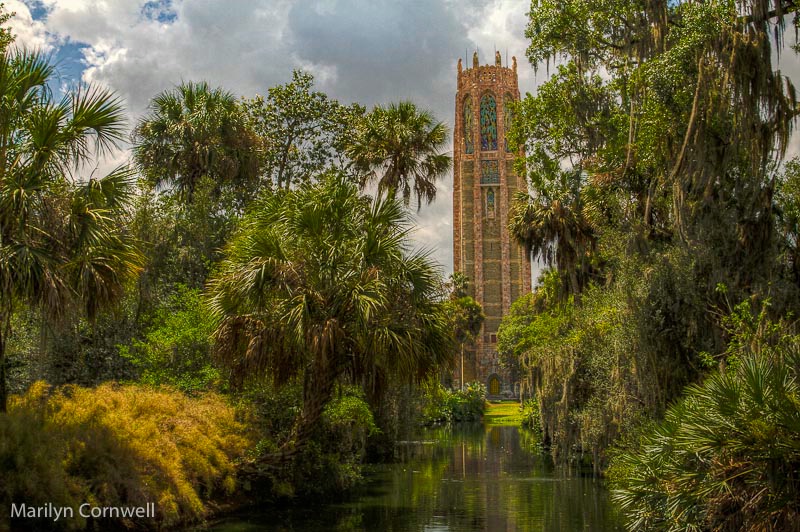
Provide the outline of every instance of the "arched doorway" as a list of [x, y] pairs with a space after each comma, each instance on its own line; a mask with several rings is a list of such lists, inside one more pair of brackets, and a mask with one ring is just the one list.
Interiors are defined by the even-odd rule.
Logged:
[[496, 374], [492, 374], [489, 378], [487, 383], [487, 387], [488, 395], [499, 395], [500, 393], [501, 382], [499, 378]]

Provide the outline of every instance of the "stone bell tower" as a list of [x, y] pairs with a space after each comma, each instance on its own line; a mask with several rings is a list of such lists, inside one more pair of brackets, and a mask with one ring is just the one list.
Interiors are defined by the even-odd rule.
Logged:
[[[465, 359], [463, 373], [465, 382], [478, 381], [485, 383], [489, 396], [515, 395], [517, 390], [507, 373], [499, 367], [497, 351], [497, 333], [500, 322], [514, 300], [531, 290], [531, 263], [525, 249], [510, 238], [508, 226], [509, 207], [516, 192], [527, 189], [525, 181], [515, 174], [513, 164], [518, 152], [512, 152], [506, 140], [506, 132], [510, 127], [512, 115], [511, 103], [520, 99], [516, 58], [512, 58], [511, 68], [502, 66], [500, 53], [496, 51], [494, 64], [480, 66], [476, 51], [470, 68], [464, 69], [460, 58], [457, 67], [458, 75], [455, 103], [453, 211], [454, 249], [454, 271], [463, 273], [469, 279], [471, 295], [482, 305], [486, 318], [474, 350]], [[458, 360], [454, 373], [454, 381], [460, 381], [462, 369]]]

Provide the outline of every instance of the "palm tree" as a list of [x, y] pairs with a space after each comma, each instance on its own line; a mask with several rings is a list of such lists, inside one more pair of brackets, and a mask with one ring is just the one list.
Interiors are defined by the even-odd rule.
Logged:
[[246, 125], [244, 116], [232, 94], [219, 88], [211, 89], [206, 82], [187, 82], [172, 90], [164, 91], [153, 99], [150, 105], [150, 114], [140, 121], [134, 132], [134, 156], [142, 171], [155, 186], [165, 185], [175, 187], [180, 197], [190, 203], [201, 178], [208, 177], [215, 181], [218, 189], [226, 185], [249, 185], [256, 179], [258, 168], [255, 138]]
[[362, 176], [362, 187], [378, 179], [378, 194], [387, 194], [393, 197], [401, 193], [405, 206], [409, 204], [412, 193], [416, 196], [419, 210], [423, 197], [428, 205], [436, 196], [436, 180], [443, 176], [451, 167], [451, 157], [440, 152], [448, 138], [447, 128], [443, 123], [434, 121], [433, 115], [426, 111], [420, 111], [412, 102], [402, 102], [386, 107], [377, 107], [367, 116], [355, 141], [348, 149], [348, 154], [352, 160], [355, 168]]
[[303, 379], [303, 410], [294, 423], [293, 437], [283, 445], [281, 452], [261, 460], [287, 459], [305, 444], [329, 399], [338, 379], [346, 377], [368, 389], [391, 375], [400, 378], [422, 378], [452, 355], [452, 340], [442, 305], [441, 283], [436, 269], [424, 253], [408, 253], [409, 224], [406, 212], [393, 197], [370, 201], [340, 174], [329, 174], [316, 183], [274, 193], [244, 220], [243, 226], [226, 249], [226, 258], [209, 286], [209, 306], [221, 321], [215, 334], [217, 355], [228, 369], [234, 385], [240, 385], [247, 380], [267, 377], [279, 385], [301, 375]]
[[119, 296], [122, 284], [138, 270], [139, 256], [120, 228], [118, 220], [125, 210], [132, 187], [132, 174], [122, 166], [104, 178], [78, 183], [72, 175], [123, 138], [124, 127], [123, 111], [118, 100], [108, 92], [89, 85], [55, 102], [47, 86], [54, 69], [40, 53], [8, 51], [0, 56], [0, 413], [7, 410], [6, 344], [11, 333], [11, 319], [14, 311], [24, 305], [36, 304], [50, 317], [62, 316], [66, 309], [80, 302], [91, 319], [98, 308]]
[[800, 404], [797, 399], [800, 395], [800, 339], [789, 324], [768, 323], [773, 329], [774, 340], [750, 337], [728, 348], [737, 364], [715, 371], [704, 381], [686, 388], [684, 397], [667, 410], [662, 421], [654, 426], [645, 426], [631, 446], [617, 453], [611, 466], [612, 496], [626, 518], [630, 530], [690, 530], [757, 531], [796, 530], [800, 521], [800, 488], [796, 474], [800, 466]]
[[549, 193], [542, 193], [533, 199], [525, 192], [518, 193], [512, 206], [509, 225], [511, 233], [519, 243], [525, 245], [527, 252], [541, 257], [548, 266], [554, 265], [568, 290], [567, 293], [578, 294], [586, 282], [591, 271], [591, 254], [596, 249], [597, 236], [586, 214], [580, 186], [568, 186], [569, 179], [564, 179], [556, 190]]
[[463, 392], [465, 388], [464, 378], [465, 350], [465, 345], [473, 343], [479, 334], [485, 318], [481, 305], [470, 296], [464, 296], [462, 297], [454, 297], [449, 301], [447, 306], [454, 331], [454, 337], [459, 347], [460, 355], [460, 388]]

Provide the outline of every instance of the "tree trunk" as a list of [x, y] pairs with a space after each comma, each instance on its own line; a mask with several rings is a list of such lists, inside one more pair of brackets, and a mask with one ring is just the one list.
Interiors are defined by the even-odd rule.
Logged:
[[291, 436], [281, 447], [277, 452], [262, 455], [256, 459], [256, 463], [245, 469], [251, 469], [256, 472], [263, 468], [276, 468], [292, 460], [296, 454], [304, 448], [312, 435], [323, 412], [325, 407], [331, 399], [336, 380], [339, 375], [339, 367], [335, 360], [315, 363], [313, 369], [314, 373], [310, 382], [305, 388], [303, 410], [295, 421]]
[[464, 344], [462, 341], [461, 346], [461, 364], [460, 385], [460, 390], [463, 391], [464, 389]]
[[0, 322], [0, 413], [6, 413], [7, 411], [8, 396], [7, 392], [6, 359], [6, 320], [2, 319]]
[[329, 402], [332, 396], [334, 386], [338, 373], [334, 367], [320, 367], [304, 397], [303, 411], [296, 422], [293, 431], [293, 437], [283, 447], [292, 447], [295, 453], [303, 448], [313, 433], [325, 407]]

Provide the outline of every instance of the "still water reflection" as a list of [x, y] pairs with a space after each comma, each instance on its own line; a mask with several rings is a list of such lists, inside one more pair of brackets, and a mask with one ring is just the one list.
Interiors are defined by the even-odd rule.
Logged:
[[216, 525], [212, 530], [227, 532], [239, 532], [260, 530], [283, 531], [374, 530], [397, 531], [611, 531], [620, 529], [612, 513], [608, 493], [599, 482], [587, 475], [552, 467], [548, 459], [536, 453], [529, 433], [516, 427], [485, 427], [478, 425], [430, 429], [399, 446], [400, 462], [380, 468], [370, 476], [370, 482], [347, 502], [269, 511], [259, 514], [238, 515]]

